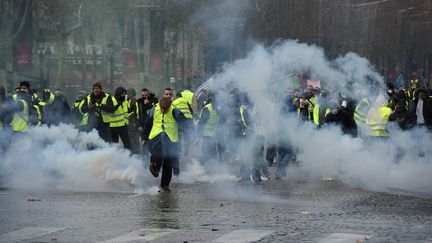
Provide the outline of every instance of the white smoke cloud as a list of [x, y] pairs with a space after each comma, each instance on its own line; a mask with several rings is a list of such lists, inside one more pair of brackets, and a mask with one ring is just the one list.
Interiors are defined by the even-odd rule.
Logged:
[[[135, 185], [144, 174], [141, 159], [130, 157], [128, 151], [121, 149], [117, 146], [109, 145], [100, 139], [96, 131], [88, 133], [81, 133], [67, 125], [62, 125], [49, 127], [45, 126], [33, 128], [24, 134], [12, 135], [12, 140], [7, 150], [2, 153], [0, 167], [5, 171], [3, 180], [4, 186], [12, 188], [39, 189], [62, 189], [85, 190], [113, 190], [113, 183], [122, 182], [126, 184]], [[88, 150], [88, 146], [94, 146], [95, 150]]]
[[[317, 130], [312, 124], [301, 122], [296, 117], [281, 113], [279, 105], [281, 92], [273, 90], [273, 81], [292, 72], [309, 73], [311, 77], [319, 79], [330, 86], [346, 92], [342, 82], [352, 80], [356, 82], [354, 86], [362, 87], [373, 95], [377, 88], [370, 85], [374, 83], [382, 83], [383, 79], [374, 70], [372, 65], [365, 59], [353, 53], [349, 53], [332, 61], [325, 58], [323, 50], [316, 46], [299, 43], [295, 41], [285, 41], [269, 48], [257, 45], [246, 57], [226, 66], [225, 71], [214, 77], [213, 89], [218, 90], [225, 90], [233, 81], [238, 88], [248, 94], [255, 106], [256, 114], [253, 118], [268, 141], [289, 141], [298, 151], [297, 159], [301, 164], [302, 175], [317, 177], [334, 177], [348, 184], [375, 190], [386, 191], [393, 188], [412, 191], [432, 192], [431, 136], [429, 132], [421, 129], [405, 132], [390, 130], [391, 138], [383, 141], [369, 141], [344, 135], [338, 127], [327, 127]], [[0, 167], [4, 172], [3, 185], [13, 188], [65, 189], [78, 190], [115, 190], [126, 186], [126, 190], [153, 195], [161, 177], [153, 178], [144, 166], [141, 158], [130, 156], [128, 151], [102, 141], [95, 131], [88, 133], [82, 133], [64, 124], [48, 128], [44, 126], [30, 129], [27, 134], [14, 138], [7, 148], [0, 156]], [[237, 167], [226, 166], [213, 170], [207, 165], [203, 167], [198, 161], [192, 159], [182, 165], [182, 171], [179, 178], [174, 178], [173, 182], [186, 183], [227, 181], [236, 179]], [[88, 151], [88, 145], [94, 145], [96, 149]]]
[[[157, 194], [160, 177], [154, 178], [144, 166], [143, 159], [137, 156], [130, 156], [129, 151], [122, 148], [117, 144], [109, 144], [100, 139], [95, 130], [89, 133], [83, 133], [63, 123], [58, 126], [30, 128], [26, 134], [7, 134], [11, 139], [10, 143], [4, 146], [5, 150], [0, 150], [0, 183], [3, 187], [20, 189], [37, 190], [112, 191], [125, 191], [153, 195]], [[221, 171], [220, 167], [216, 172], [209, 172], [194, 159], [184, 164], [179, 178], [174, 177], [173, 182], [187, 183], [204, 182], [213, 182], [229, 180], [234, 180], [235, 176], [227, 169]]]
[[[323, 49], [319, 47], [289, 40], [267, 48], [257, 45], [248, 55], [245, 59], [237, 61], [227, 66], [224, 72], [215, 76], [212, 86], [215, 91], [224, 90], [234, 82], [241, 92], [245, 92], [255, 105], [256, 115], [252, 116], [259, 125], [269, 141], [289, 141], [299, 151], [297, 157], [302, 165], [301, 170], [305, 170], [309, 175], [324, 177], [335, 177], [354, 186], [361, 186], [369, 189], [386, 191], [391, 188], [414, 191], [423, 191], [432, 192], [432, 178], [428, 175], [432, 174], [432, 164], [430, 160], [432, 152], [432, 140], [429, 132], [425, 130], [417, 130], [406, 132], [391, 130], [391, 139], [380, 141], [370, 141], [343, 135], [338, 127], [328, 127], [316, 130], [311, 123], [299, 122], [296, 116], [283, 115], [278, 107], [282, 97], [275, 97], [275, 94], [282, 94], [273, 89], [272, 83], [280, 77], [294, 72], [299, 74], [308, 73], [312, 79], [319, 79], [331, 90], [354, 96], [355, 89], [361, 89], [367, 92], [371, 97], [375, 96], [383, 85], [383, 79], [375, 70], [368, 60], [353, 53], [349, 53], [334, 60], [326, 59]], [[353, 88], [347, 89], [344, 85], [346, 81], [354, 81]], [[225, 94], [218, 96], [220, 102], [225, 99]]]

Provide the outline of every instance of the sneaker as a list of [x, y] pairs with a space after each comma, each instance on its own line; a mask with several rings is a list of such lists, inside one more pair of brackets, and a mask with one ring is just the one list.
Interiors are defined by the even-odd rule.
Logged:
[[160, 192], [167, 192], [167, 193], [171, 192], [171, 191], [168, 186], [163, 186], [157, 191]]
[[152, 162], [151, 164], [150, 162], [149, 169], [151, 173], [154, 177], [158, 177], [159, 173], [157, 170], [156, 165], [155, 166]]

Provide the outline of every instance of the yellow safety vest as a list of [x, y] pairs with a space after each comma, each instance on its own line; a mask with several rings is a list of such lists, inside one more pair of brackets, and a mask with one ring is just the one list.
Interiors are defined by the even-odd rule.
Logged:
[[42, 125], [42, 113], [39, 105], [33, 105], [33, 106], [35, 109], [37, 113], [37, 125], [40, 126]]
[[368, 114], [368, 116], [366, 120], [366, 124], [368, 128], [367, 132], [369, 136], [380, 137], [388, 137], [388, 133], [385, 128], [388, 120], [391, 113], [391, 109], [387, 107], [378, 107], [374, 108], [371, 108], [371, 109]]
[[244, 116], [244, 112], [248, 110], [242, 105], [240, 107], [240, 114], [243, 125], [247, 128], [249, 127]]
[[50, 105], [54, 102], [55, 96], [50, 90], [44, 89], [46, 90], [44, 91], [49, 93], [49, 100], [46, 102], [39, 102], [39, 105], [42, 106]]
[[[321, 125], [323, 121], [319, 118], [321, 118], [320, 115], [320, 111], [321, 105], [320, 107], [319, 103], [316, 103], [315, 107], [314, 105], [313, 116], [314, 124], [318, 125], [317, 126]], [[331, 112], [330, 108], [327, 108], [325, 111], [324, 117], [325, 117]]]
[[[104, 123], [110, 123], [111, 115], [111, 113], [108, 113], [104, 111], [101, 111], [102, 119]], [[107, 93], [105, 93], [105, 95], [102, 100], [101, 103], [101, 105], [106, 105], [107, 103], [107, 99], [111, 96]], [[90, 104], [91, 96], [92, 95], [88, 95], [86, 98], [87, 100], [87, 104]], [[84, 99], [83, 99], [79, 106], [80, 111], [84, 103]], [[87, 123], [82, 125], [86, 125], [88, 124], [88, 120], [87, 118]]]
[[[203, 136], [209, 137], [213, 137], [215, 136], [218, 120], [218, 115], [216, 111], [213, 108], [211, 103], [210, 103], [203, 107], [203, 109], [207, 108], [209, 110], [210, 114], [209, 118], [204, 126]], [[202, 110], [201, 112], [200, 116], [201, 118]]]
[[14, 113], [13, 119], [11, 123], [11, 127], [13, 131], [18, 132], [24, 132], [29, 128], [28, 121], [29, 120], [28, 113], [28, 106], [27, 102], [21, 99], [18, 99], [17, 102], [22, 102], [24, 107], [23, 111]]
[[81, 120], [80, 125], [87, 125], [88, 123], [88, 113], [83, 113], [81, 110], [81, 108], [84, 102], [84, 99], [79, 102], [75, 102], [74, 105], [74, 106], [82, 115], [83, 116]]
[[186, 118], [193, 118], [193, 117], [190, 111], [187, 100], [186, 99], [182, 97], [177, 97], [172, 103], [173, 106], [178, 109], [183, 113]]
[[[126, 125], [125, 113], [123, 109], [123, 105], [119, 105], [117, 109], [114, 113], [110, 114], [111, 118], [110, 119], [110, 127], [121, 127]], [[117, 106], [118, 105], [118, 101], [113, 97], [112, 96], [113, 106]]]
[[122, 102], [122, 106], [121, 104], [124, 114], [124, 118], [126, 126], [128, 123], [129, 125], [129, 118], [133, 112], [129, 113], [130, 107], [130, 100], [126, 99]]
[[319, 115], [320, 109], [320, 104], [319, 106], [318, 102], [314, 105], [313, 112], [313, 118], [315, 125], [319, 126], [320, 124], [320, 119]]
[[159, 135], [160, 133], [165, 132], [168, 136], [171, 142], [178, 142], [178, 125], [172, 114], [174, 107], [170, 106], [169, 110], [164, 114], [161, 112], [159, 103], [158, 103], [154, 109], [153, 120], [153, 125], [148, 139], [152, 139]]
[[192, 106], [193, 100], [193, 92], [192, 92], [189, 90], [185, 90], [181, 92], [182, 97]]
[[355, 110], [354, 115], [354, 119], [356, 123], [357, 127], [363, 126], [366, 122], [367, 115], [370, 105], [370, 104], [367, 98], [366, 97], [362, 99], [356, 107]]

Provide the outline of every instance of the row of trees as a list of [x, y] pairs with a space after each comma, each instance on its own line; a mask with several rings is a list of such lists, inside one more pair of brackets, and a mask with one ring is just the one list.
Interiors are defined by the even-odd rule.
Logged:
[[385, 76], [391, 71], [403, 72], [408, 76], [417, 71], [416, 75], [422, 75], [427, 78], [432, 66], [432, 18], [432, 2], [427, 0], [314, 0], [310, 1], [294, 0], [287, 1], [281, 0], [255, 0], [255, 17], [251, 23], [251, 32], [255, 38], [269, 43], [279, 38], [288, 38], [297, 39], [301, 42], [313, 43], [323, 47], [330, 58], [349, 52], [355, 52], [371, 60]]

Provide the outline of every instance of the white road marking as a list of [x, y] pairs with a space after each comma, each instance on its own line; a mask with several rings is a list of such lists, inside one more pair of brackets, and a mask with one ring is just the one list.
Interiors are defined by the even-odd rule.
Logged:
[[136, 194], [130, 195], [127, 197], [132, 198], [141, 196], [145, 195], [142, 193], [138, 193]]
[[250, 242], [257, 241], [261, 239], [265, 236], [273, 233], [275, 231], [267, 230], [256, 230], [243, 229], [239, 230], [236, 230], [229, 233], [225, 234], [218, 238], [212, 241], [214, 242], [235, 243], [246, 242]]
[[0, 242], [13, 242], [27, 240], [37, 238], [42, 236], [47, 235], [67, 229], [66, 227], [27, 227], [18, 230], [6, 233], [2, 235], [0, 235]]
[[340, 233], [334, 233], [319, 241], [319, 243], [352, 243], [358, 241], [363, 241], [371, 238], [371, 236], [369, 235], [356, 234]]
[[103, 241], [107, 243], [110, 242], [134, 242], [149, 241], [154, 240], [158, 238], [172, 233], [178, 230], [171, 229], [167, 229], [147, 228], [143, 228], [115, 238], [105, 241]]

